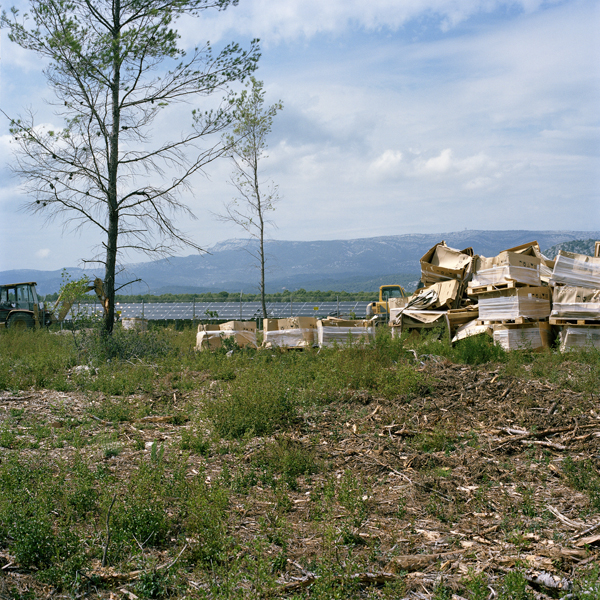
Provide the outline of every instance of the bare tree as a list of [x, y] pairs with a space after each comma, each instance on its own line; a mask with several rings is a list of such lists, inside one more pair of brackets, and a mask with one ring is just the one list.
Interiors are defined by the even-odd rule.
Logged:
[[[65, 124], [56, 132], [37, 126], [31, 109], [23, 118], [11, 119], [11, 131], [19, 145], [14, 171], [23, 178], [31, 198], [27, 205], [31, 212], [41, 212], [74, 228], [92, 225], [100, 230], [105, 240], [101, 253], [92, 260], [104, 265], [104, 287], [110, 306], [104, 322], [104, 331], [111, 333], [114, 321], [115, 270], [120, 252], [132, 250], [169, 255], [182, 246], [201, 247], [177, 228], [173, 217], [179, 213], [195, 218], [179, 194], [189, 185], [190, 177], [226, 151], [221, 135], [207, 145], [207, 136], [224, 131], [230, 124], [235, 105], [228, 86], [243, 79], [255, 69], [259, 54], [256, 39], [246, 52], [233, 42], [214, 56], [209, 43], [186, 54], [178, 45], [178, 35], [172, 24], [183, 14], [197, 16], [208, 8], [222, 10], [238, 0], [30, 0], [29, 13], [21, 16], [17, 9], [2, 13], [0, 24], [9, 29], [9, 38], [22, 47], [33, 51], [50, 63], [44, 73], [56, 99], [52, 103]], [[186, 130], [174, 139], [152, 139], [151, 127], [159, 113], [169, 105], [192, 102], [220, 91], [224, 98], [213, 110], [193, 110]]]
[[274, 224], [266, 219], [267, 213], [274, 210], [275, 204], [279, 199], [278, 186], [271, 181], [260, 181], [259, 164], [261, 160], [266, 158], [267, 136], [271, 132], [273, 119], [284, 106], [281, 101], [265, 108], [264, 104], [265, 94], [262, 82], [252, 77], [236, 102], [233, 114], [233, 134], [225, 135], [226, 145], [232, 148], [231, 158], [234, 168], [230, 181], [237, 190], [237, 197], [225, 206], [225, 214], [217, 216], [222, 220], [232, 222], [241, 227], [259, 244], [257, 253], [249, 246], [248, 251], [256, 260], [260, 270], [260, 289], [263, 318], [267, 318], [265, 295], [265, 266], [266, 260], [264, 244], [266, 227]]

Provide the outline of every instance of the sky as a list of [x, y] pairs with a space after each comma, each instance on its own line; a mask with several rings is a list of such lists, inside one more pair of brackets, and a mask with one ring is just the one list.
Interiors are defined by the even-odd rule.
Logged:
[[[260, 37], [262, 53], [256, 77], [264, 82], [267, 104], [281, 100], [285, 108], [275, 117], [267, 156], [261, 161], [262, 179], [276, 182], [281, 198], [271, 216], [275, 225], [268, 236], [284, 240], [326, 240], [465, 230], [600, 230], [600, 3], [596, 0], [368, 0], [240, 0], [239, 5], [222, 12], [205, 12], [201, 18], [183, 18], [177, 24], [183, 47], [191, 48], [208, 39], [216, 48], [233, 40], [247, 46], [250, 39]], [[0, 271], [20, 268], [51, 270], [80, 265], [102, 240], [92, 228], [73, 233], [59, 222], [23, 212], [27, 198], [10, 169], [12, 147], [6, 118], [0, 118]], [[32, 106], [40, 123], [61, 127], [44, 98], [52, 99], [38, 58], [11, 43], [3, 29], [0, 41], [0, 109], [12, 116]], [[181, 219], [177, 225], [204, 248], [245, 234], [232, 223], [222, 223], [214, 217], [236, 193], [229, 183], [231, 164], [224, 158], [193, 179], [192, 188], [182, 197], [198, 219]], [[157, 126], [184, 127], [187, 107], [166, 115]], [[123, 262], [137, 262], [148, 258], [132, 255], [122, 257]]]

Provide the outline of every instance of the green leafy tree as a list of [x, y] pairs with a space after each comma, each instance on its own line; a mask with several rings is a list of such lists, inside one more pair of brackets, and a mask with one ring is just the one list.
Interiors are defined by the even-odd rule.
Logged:
[[247, 250], [255, 259], [260, 270], [260, 290], [263, 318], [267, 318], [265, 295], [265, 266], [266, 260], [264, 244], [266, 227], [273, 224], [267, 218], [267, 213], [274, 210], [275, 204], [279, 199], [278, 188], [272, 181], [261, 181], [259, 165], [261, 160], [267, 158], [267, 136], [271, 132], [273, 119], [284, 106], [281, 101], [265, 108], [264, 104], [265, 94], [262, 82], [251, 77], [245, 89], [237, 100], [233, 114], [233, 133], [225, 136], [226, 145], [232, 148], [231, 158], [234, 170], [230, 181], [237, 191], [237, 197], [225, 206], [225, 214], [217, 215], [221, 220], [232, 222], [241, 227], [258, 243], [258, 251], [253, 250], [253, 246], [248, 246]]
[[[234, 106], [229, 84], [243, 80], [255, 69], [259, 54], [256, 39], [246, 51], [233, 42], [215, 55], [209, 43], [186, 54], [178, 45], [178, 35], [173, 23], [183, 14], [197, 16], [209, 8], [222, 10], [238, 0], [29, 0], [29, 12], [22, 15], [17, 9], [1, 13], [1, 26], [8, 29], [10, 40], [35, 53], [48, 63], [44, 73], [55, 98], [56, 115], [65, 122], [61, 130], [53, 131], [37, 126], [32, 111], [17, 119], [11, 119], [11, 132], [19, 146], [13, 170], [24, 179], [29, 196], [28, 209], [63, 221], [66, 226], [98, 228], [105, 240], [99, 253], [89, 261], [104, 264], [104, 288], [110, 304], [102, 328], [110, 334], [114, 321], [115, 273], [120, 252], [131, 250], [168, 255], [181, 246], [201, 247], [177, 228], [174, 218], [177, 213], [195, 217], [180, 195], [192, 176], [226, 151], [220, 136], [209, 142], [207, 136], [224, 131], [230, 124]], [[163, 131], [160, 139], [153, 141], [151, 128], [161, 110], [170, 105], [194, 102], [217, 93], [223, 97], [219, 105], [209, 110], [193, 110], [187, 128], [179, 135]]]

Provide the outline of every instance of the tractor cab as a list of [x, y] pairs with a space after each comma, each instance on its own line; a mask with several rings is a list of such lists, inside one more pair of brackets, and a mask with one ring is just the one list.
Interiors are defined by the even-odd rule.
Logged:
[[36, 282], [24, 282], [19, 283], [0, 285], [0, 327], [23, 329], [44, 325], [48, 325], [50, 321], [50, 316], [39, 302], [36, 290]]
[[399, 285], [382, 285], [379, 290], [379, 301], [368, 304], [366, 310], [366, 315], [368, 318], [377, 317], [377, 323], [386, 323], [389, 318], [389, 303], [391, 299], [402, 298], [406, 298], [406, 294], [403, 288]]

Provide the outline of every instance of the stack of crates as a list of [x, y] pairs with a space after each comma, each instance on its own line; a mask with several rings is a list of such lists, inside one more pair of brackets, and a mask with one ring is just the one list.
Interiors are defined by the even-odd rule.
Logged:
[[553, 307], [549, 323], [558, 327], [561, 343], [560, 347], [562, 351], [574, 348], [587, 347], [594, 347], [600, 349], [600, 256], [600, 244], [596, 242], [596, 257], [562, 251], [559, 252], [550, 281], [553, 291]]
[[479, 313], [478, 325], [490, 327], [495, 342], [507, 350], [522, 349], [541, 349], [550, 345], [551, 331], [548, 320], [551, 310], [551, 289], [543, 285], [542, 277], [548, 267], [545, 258], [540, 254], [536, 241], [522, 246], [504, 251], [492, 258], [476, 257], [473, 272], [473, 277], [467, 290], [467, 294], [478, 301]]

